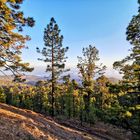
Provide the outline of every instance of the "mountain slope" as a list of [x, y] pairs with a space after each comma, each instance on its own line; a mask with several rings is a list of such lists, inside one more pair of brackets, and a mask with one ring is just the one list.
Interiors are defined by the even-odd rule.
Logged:
[[58, 123], [51, 118], [47, 117], [45, 117], [42, 115], [29, 110], [24, 109], [20, 109], [12, 106], [0, 103], [0, 140], [119, 140], [131, 140], [131, 134], [126, 132], [126, 131], [111, 126], [111, 127], [102, 123], [98, 123], [97, 126], [93, 128], [89, 127], [89, 128], [85, 126], [81, 127], [76, 124], [76, 121], [72, 122], [67, 121], [63, 122], [62, 121]]
[[88, 135], [85, 136], [82, 132], [78, 131], [72, 129], [61, 125], [50, 119], [45, 118], [41, 115], [31, 111], [14, 107], [5, 104], [1, 104], [0, 102], [0, 140], [91, 140], [98, 139], [95, 137], [94, 139], [92, 136]]
[[55, 121], [54, 119], [47, 117], [45, 117], [42, 115], [29, 110], [24, 109], [20, 109], [12, 106], [1, 103], [0, 104], [0, 140], [119, 140], [131, 140], [131, 133], [128, 131], [106, 124], [100, 122], [100, 123], [95, 124], [94, 128], [86, 126], [79, 126], [76, 121], [71, 122], [67, 120], [62, 121], [58, 123], [57, 122], [58, 120]]

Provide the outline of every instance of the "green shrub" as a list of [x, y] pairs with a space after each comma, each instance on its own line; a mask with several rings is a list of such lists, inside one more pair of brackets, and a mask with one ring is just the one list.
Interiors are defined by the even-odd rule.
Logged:
[[0, 87], [0, 102], [5, 103], [6, 101], [6, 94], [5, 96], [3, 88]]

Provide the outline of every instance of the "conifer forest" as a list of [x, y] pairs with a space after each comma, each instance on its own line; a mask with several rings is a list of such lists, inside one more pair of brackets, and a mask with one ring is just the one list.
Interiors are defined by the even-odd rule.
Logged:
[[[71, 57], [67, 55], [71, 48], [71, 44], [65, 47], [65, 36], [63, 36], [63, 32], [61, 22], [57, 22], [58, 17], [48, 17], [46, 12], [44, 15], [44, 25], [41, 25], [42, 31], [42, 40], [44, 46], [35, 44], [31, 49], [36, 51], [34, 55], [36, 64], [42, 63], [45, 67], [44, 74], [45, 72], [44, 78], [38, 80], [31, 84], [27, 83], [26, 75], [32, 75], [32, 73], [35, 69], [32, 64], [32, 62], [27, 62], [22, 58], [23, 50], [29, 51], [27, 42], [30, 42], [32, 38], [29, 33], [39, 22], [31, 13], [25, 15], [22, 6], [26, 0], [0, 0], [0, 103], [10, 105], [22, 109], [27, 109], [43, 115], [45, 117], [49, 117], [56, 120], [64, 125], [68, 125], [68, 122], [72, 122], [70, 124], [72, 128], [72, 124], [77, 123], [83, 128], [87, 126], [91, 127], [98, 122], [101, 122], [112, 125], [116, 127], [124, 129], [131, 132], [132, 136], [131, 140], [140, 140], [140, 0], [137, 1], [137, 13], [133, 13], [130, 20], [124, 30], [125, 38], [130, 47], [124, 46], [127, 50], [127, 55], [120, 59], [116, 59], [112, 66], [114, 70], [120, 73], [121, 77], [118, 81], [113, 82], [106, 74], [107, 66], [100, 61], [100, 50], [96, 44], [96, 41], [86, 46], [79, 46], [83, 47], [80, 52], [76, 52], [77, 57], [75, 61], [76, 63], [76, 77], [72, 76], [71, 67], [68, 67], [67, 65], [72, 56]], [[66, 31], [70, 27], [64, 27]], [[49, 22], [45, 21], [49, 18]], [[109, 1], [105, 2], [109, 4]], [[115, 53], [115, 51], [111, 53]]]

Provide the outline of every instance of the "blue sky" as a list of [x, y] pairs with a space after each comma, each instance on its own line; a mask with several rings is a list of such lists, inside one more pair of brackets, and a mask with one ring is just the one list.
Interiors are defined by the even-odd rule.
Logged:
[[100, 62], [104, 63], [108, 68], [108, 72], [111, 76], [115, 73], [112, 69], [112, 65], [114, 61], [119, 60], [123, 58], [128, 54], [128, 50], [131, 46], [129, 44], [126, 40], [126, 36], [125, 34], [128, 24], [132, 18], [137, 12], [138, 7], [137, 0], [25, 0], [22, 5], [22, 9], [24, 12], [25, 16], [32, 16], [36, 21], [36, 25], [32, 29], [28, 28], [24, 29], [24, 33], [30, 35], [32, 39], [31, 41], [27, 43], [29, 49], [23, 51], [23, 60], [32, 63], [30, 64], [36, 68], [33, 74], [40, 74], [44, 72], [46, 64], [41, 62], [37, 60], [37, 57], [41, 57], [36, 53], [36, 46], [43, 48], [44, 44], [43, 39], [43, 33], [44, 29], [49, 22], [51, 17], [55, 18], [61, 30], [61, 33], [64, 37], [64, 43], [63, 41], [64, 46], [69, 46], [69, 50], [67, 54], [68, 57], [67, 66], [72, 67], [76, 67], [77, 61], [77, 56], [81, 56], [82, 54], [81, 52], [83, 47], [88, 47], [90, 44], [95, 46], [99, 50]]

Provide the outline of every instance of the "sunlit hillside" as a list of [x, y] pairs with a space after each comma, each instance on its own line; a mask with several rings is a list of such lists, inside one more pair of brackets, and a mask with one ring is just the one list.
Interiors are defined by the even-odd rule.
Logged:
[[[108, 139], [113, 140], [129, 140], [131, 136], [131, 133], [126, 131], [122, 129], [119, 129], [115, 127], [103, 124], [99, 123], [101, 124], [96, 125], [92, 128], [85, 127], [79, 126], [79, 127], [73, 123], [74, 124], [69, 124], [69, 122], [66, 122], [60, 121], [61, 124], [58, 123], [58, 121], [49, 117], [45, 117], [42, 115], [29, 110], [21, 109], [15, 107], [0, 103], [0, 140], [12, 140], [10, 139], [17, 140], [46, 140], [96, 140], [104, 140]], [[87, 132], [87, 129], [91, 130], [89, 131], [91, 132]]]

